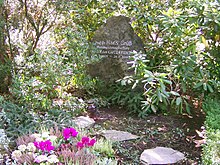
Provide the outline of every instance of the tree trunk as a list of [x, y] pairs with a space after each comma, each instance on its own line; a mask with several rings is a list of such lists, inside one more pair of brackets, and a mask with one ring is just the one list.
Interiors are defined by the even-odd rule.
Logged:
[[11, 80], [11, 59], [8, 57], [7, 52], [7, 48], [5, 42], [6, 35], [5, 20], [4, 5], [4, 1], [0, 0], [0, 93], [3, 93], [8, 92], [8, 88], [10, 84]]

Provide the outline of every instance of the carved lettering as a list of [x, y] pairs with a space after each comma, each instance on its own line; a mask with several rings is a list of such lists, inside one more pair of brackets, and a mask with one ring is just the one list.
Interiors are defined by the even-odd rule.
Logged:
[[101, 41], [96, 41], [95, 44], [98, 49], [100, 49], [100, 55], [115, 55], [117, 58], [117, 56], [121, 58], [128, 58], [130, 55], [131, 48], [130, 48], [132, 45], [132, 41], [126, 41], [112, 40], [114, 41], [108, 40], [105, 40]]

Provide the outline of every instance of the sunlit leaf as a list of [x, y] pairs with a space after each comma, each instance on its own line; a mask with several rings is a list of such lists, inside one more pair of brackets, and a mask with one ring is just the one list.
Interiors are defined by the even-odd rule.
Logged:
[[182, 98], [180, 97], [179, 96], [176, 100], [176, 104], [177, 106], [180, 105], [181, 101], [182, 103]]
[[180, 94], [174, 91], [170, 91], [171, 94], [175, 96], [180, 96]]
[[157, 111], [157, 109], [156, 108], [152, 103], [151, 108], [154, 113], [158, 112]]

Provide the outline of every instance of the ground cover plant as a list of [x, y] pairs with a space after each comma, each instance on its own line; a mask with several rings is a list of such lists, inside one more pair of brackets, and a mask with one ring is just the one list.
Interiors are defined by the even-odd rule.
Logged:
[[220, 135], [219, 116], [219, 99], [209, 96], [207, 98], [203, 104], [203, 107], [207, 114], [205, 123], [206, 127], [205, 142], [203, 149], [203, 154], [202, 156], [204, 165], [205, 164], [219, 164], [220, 162], [220, 154], [219, 156], [220, 148], [219, 142], [220, 140]]
[[[20, 136], [30, 134], [42, 126], [49, 128], [56, 125], [60, 128], [75, 125], [72, 121], [75, 116], [90, 114], [87, 110], [89, 100], [95, 100], [97, 108], [103, 105], [114, 105], [128, 109], [130, 114], [136, 114], [141, 120], [152, 114], [161, 113], [165, 115], [178, 114], [193, 116], [195, 108], [201, 109], [204, 100], [211, 92], [216, 98], [219, 94], [220, 70], [219, 64], [220, 60], [219, 54], [220, 50], [220, 17], [219, 13], [220, 5], [218, 0], [153, 1], [149, 0], [136, 1], [132, 0], [109, 1], [93, 0], [84, 1], [48, 0], [0, 0], [0, 120], [0, 128], [5, 130], [9, 138], [12, 142]], [[123, 15], [131, 18], [131, 24], [135, 32], [142, 40], [144, 44], [145, 52], [133, 52], [130, 64], [134, 74], [125, 77], [112, 84], [107, 85], [97, 78], [93, 78], [87, 74], [86, 66], [101, 59], [91, 41], [95, 31], [112, 15]], [[206, 99], [203, 105], [207, 115], [205, 124], [207, 133], [207, 138], [212, 140], [205, 145], [203, 159], [206, 164], [210, 164], [215, 161], [209, 156], [216, 155], [219, 148], [214, 145], [219, 142], [218, 131], [218, 101]], [[114, 154], [107, 146], [107, 153], [107, 157]], [[151, 130], [150, 134], [157, 137], [157, 131]], [[104, 156], [97, 162], [108, 161]], [[56, 159], [53, 155], [51, 159]]]

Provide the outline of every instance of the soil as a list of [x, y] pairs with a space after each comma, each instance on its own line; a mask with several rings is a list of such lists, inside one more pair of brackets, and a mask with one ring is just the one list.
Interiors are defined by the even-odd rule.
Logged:
[[175, 164], [179, 164], [194, 165], [201, 164], [201, 146], [196, 148], [195, 140], [199, 140], [203, 138], [198, 136], [196, 130], [201, 131], [201, 127], [203, 126], [205, 116], [203, 112], [197, 109], [192, 112], [194, 112], [191, 116], [187, 115], [166, 115], [160, 114], [147, 116], [145, 119], [141, 119], [134, 115], [130, 115], [123, 108], [117, 107], [112, 107], [110, 108], [104, 108], [97, 110], [98, 117], [93, 115], [93, 117], [96, 121], [96, 126], [99, 127], [99, 126], [106, 129], [113, 129], [122, 131], [126, 131], [141, 137], [137, 140], [134, 140], [121, 142], [114, 145], [114, 149], [118, 160], [118, 164], [135, 165], [141, 164], [139, 159], [142, 152], [146, 149], [154, 148], [158, 146], [165, 147], [169, 147], [179, 151], [185, 154], [185, 159], [182, 161]]

